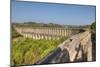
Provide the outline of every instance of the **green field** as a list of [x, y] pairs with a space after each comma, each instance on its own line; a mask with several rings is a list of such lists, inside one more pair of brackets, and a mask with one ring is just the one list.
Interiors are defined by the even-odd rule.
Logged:
[[17, 38], [12, 39], [12, 52], [11, 57], [12, 57], [11, 61], [12, 59], [12, 65], [20, 65], [33, 64], [39, 60], [45, 57], [56, 48], [58, 48], [56, 47], [66, 39], [64, 38], [59, 39], [61, 40], [44, 40], [46, 39], [42, 40], [44, 39], [40, 40], [35, 40], [30, 38], [26, 38], [21, 37]]

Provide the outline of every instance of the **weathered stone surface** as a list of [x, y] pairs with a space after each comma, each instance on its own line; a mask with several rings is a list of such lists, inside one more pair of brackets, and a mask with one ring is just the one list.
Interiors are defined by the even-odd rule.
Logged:
[[[83, 56], [83, 54], [86, 55], [87, 55], [87, 61], [92, 61], [92, 50], [91, 37], [91, 33], [87, 31], [86, 32], [75, 35], [70, 38], [63, 43], [64, 44], [62, 44], [58, 46], [63, 50], [63, 49], [67, 49], [69, 53], [70, 57], [70, 62], [74, 62], [75, 61], [75, 57], [76, 59], [79, 58], [83, 58], [82, 54]], [[71, 39], [71, 40], [70, 41], [70, 39]], [[76, 57], [76, 55], [77, 55], [77, 56]]]
[[[36, 63], [38, 64], [42, 64], [57, 63], [63, 63], [72, 62], [87, 61], [92, 61], [92, 56], [93, 58], [92, 53], [92, 46], [91, 37], [91, 33], [88, 31], [87, 31], [83, 33], [80, 33], [71, 37], [58, 46], [57, 50], [56, 50], [50, 54], [48, 56], [50, 57], [43, 58], [43, 60], [39, 62]], [[47, 61], [48, 60], [50, 61]]]

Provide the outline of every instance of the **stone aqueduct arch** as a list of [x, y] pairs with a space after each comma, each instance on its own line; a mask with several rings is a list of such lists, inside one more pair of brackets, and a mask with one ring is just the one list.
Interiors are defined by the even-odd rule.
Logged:
[[[74, 32], [75, 33], [76, 30], [71, 31], [73, 30], [69, 29], [62, 28], [52, 27], [40, 27], [28, 28], [24, 28], [26, 27], [22, 28], [21, 27], [19, 28], [16, 27], [16, 29], [15, 27], [16, 31], [25, 37], [29, 37], [35, 39], [58, 39], [62, 37], [68, 37], [74, 34], [72, 33]], [[76, 34], [78, 32], [77, 30]]]

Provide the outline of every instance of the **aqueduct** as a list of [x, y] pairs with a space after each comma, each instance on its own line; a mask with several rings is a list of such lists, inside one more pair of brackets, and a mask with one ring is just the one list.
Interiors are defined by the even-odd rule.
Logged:
[[16, 31], [25, 37], [29, 37], [35, 39], [47, 39], [45, 40], [50, 39], [59, 39], [61, 37], [69, 37], [75, 34], [79, 33], [79, 29], [69, 29], [56, 27], [51, 28], [53, 27], [40, 27], [28, 28], [24, 28], [26, 27], [22, 28], [21, 27], [19, 28], [16, 27], [16, 29], [15, 27]]

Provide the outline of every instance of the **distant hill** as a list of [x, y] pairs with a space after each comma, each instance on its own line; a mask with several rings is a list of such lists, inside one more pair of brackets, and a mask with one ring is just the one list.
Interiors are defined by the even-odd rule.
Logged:
[[64, 27], [62, 25], [51, 23], [45, 24], [47, 23], [42, 23], [30, 22], [26, 22], [22, 23], [14, 23], [12, 24], [20, 27]]
[[89, 25], [63, 25], [52, 23], [43, 23], [31, 22], [25, 22], [21, 23], [14, 23], [12, 24], [18, 27], [57, 27], [70, 28], [76, 29], [81, 28], [87, 28], [91, 26]]

